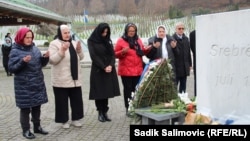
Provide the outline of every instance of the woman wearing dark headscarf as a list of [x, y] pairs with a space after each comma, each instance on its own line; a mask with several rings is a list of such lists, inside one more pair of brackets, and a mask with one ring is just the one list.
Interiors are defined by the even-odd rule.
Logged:
[[129, 104], [128, 103], [128, 99], [131, 99], [131, 92], [134, 92], [137, 84], [143, 71], [143, 63], [142, 56], [148, 52], [148, 48], [151, 48], [149, 47], [144, 47], [142, 40], [138, 37], [137, 33], [137, 29], [136, 25], [132, 23], [128, 23], [125, 27], [125, 29], [124, 33], [121, 38], [118, 39], [116, 44], [115, 47], [115, 56], [119, 59], [118, 68], [118, 75], [120, 75], [122, 80], [123, 86], [124, 100], [126, 111], [127, 116], [129, 116], [128, 111]]
[[72, 120], [71, 124], [77, 127], [81, 127], [82, 125], [80, 121], [83, 117], [83, 105], [81, 83], [81, 71], [80, 60], [82, 60], [84, 56], [82, 50], [79, 40], [78, 42], [71, 40], [70, 29], [67, 25], [62, 25], [58, 27], [57, 38], [51, 42], [49, 46], [50, 56], [51, 71], [52, 73], [51, 77], [52, 83], [55, 99], [55, 122], [64, 124], [62, 127], [66, 129], [70, 127], [69, 118], [69, 112], [68, 103], [70, 99], [71, 115], [71, 120]]
[[115, 66], [115, 58], [112, 41], [110, 38], [111, 31], [109, 25], [106, 23], [100, 23], [94, 30], [88, 39], [88, 47], [90, 55], [92, 61], [90, 79], [90, 92], [89, 99], [91, 100], [95, 100], [95, 104], [98, 112], [98, 120], [101, 122], [110, 121], [112, 120], [108, 117], [107, 112], [109, 110], [108, 103], [108, 99], [120, 95], [120, 91], [119, 86], [118, 79]]
[[10, 72], [15, 74], [14, 79], [15, 96], [16, 100], [16, 104], [20, 109], [20, 121], [23, 132], [23, 136], [28, 139], [32, 139], [36, 137], [30, 130], [30, 112], [32, 116], [31, 122], [32, 121], [34, 125], [34, 133], [47, 134], [49, 133], [42, 129], [40, 123], [41, 105], [48, 102], [47, 94], [42, 69], [48, 63], [49, 59], [49, 52], [46, 52], [42, 57], [40, 50], [34, 45], [33, 41], [34, 37], [34, 33], [27, 27], [23, 27], [18, 30], [15, 38], [15, 42], [10, 53], [8, 65]]

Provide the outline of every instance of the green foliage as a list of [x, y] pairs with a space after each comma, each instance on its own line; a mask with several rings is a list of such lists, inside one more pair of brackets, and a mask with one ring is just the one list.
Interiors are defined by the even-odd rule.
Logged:
[[47, 47], [49, 46], [49, 42], [44, 42], [44, 46]]
[[165, 103], [157, 104], [159, 105], [154, 105], [150, 108], [150, 112], [157, 113], [162, 113], [177, 112], [181, 112], [186, 113], [186, 104], [179, 98], [175, 98], [177, 99], [173, 99], [171, 102], [173, 103], [173, 107], [167, 107], [166, 108]]
[[[174, 83], [174, 76], [170, 62], [172, 60], [161, 59], [157, 59], [152, 62], [145, 67], [146, 71], [141, 80], [137, 86], [135, 93], [132, 93], [132, 98], [129, 102], [129, 108], [128, 108], [130, 116], [131, 116], [132, 120], [131, 122], [138, 123], [141, 121], [141, 117], [134, 113], [141, 110], [145, 112], [145, 111], [157, 113], [170, 112], [174, 112], [183, 111], [183, 107], [182, 106], [176, 107], [175, 105], [174, 109], [168, 109], [164, 108], [164, 103], [167, 103], [173, 100], [178, 98], [177, 91], [177, 89]], [[177, 105], [177, 102], [173, 103]], [[147, 107], [151, 107], [152, 108], [147, 108]]]
[[192, 10], [192, 15], [200, 15], [212, 13], [210, 11], [210, 9], [207, 9], [205, 8], [200, 7], [197, 9]]
[[147, 81], [145, 81], [141, 87], [139, 86], [137, 93], [137, 100], [134, 106], [134, 108], [141, 108], [145, 107], [152, 106], [152, 104], [158, 104], [166, 102], [170, 102], [171, 100], [176, 98], [178, 97], [177, 92], [177, 90], [173, 80], [174, 80], [174, 76], [170, 65], [167, 60], [163, 59], [157, 67], [152, 69], [152, 74], [148, 76]]
[[184, 17], [184, 16], [183, 12], [179, 9], [175, 8], [177, 7], [171, 6], [169, 8], [169, 13], [168, 11], [169, 15], [170, 20], [171, 19], [180, 18]]
[[234, 11], [239, 10], [239, 5], [237, 4], [231, 4], [233, 5], [229, 5], [227, 8], [228, 11]]

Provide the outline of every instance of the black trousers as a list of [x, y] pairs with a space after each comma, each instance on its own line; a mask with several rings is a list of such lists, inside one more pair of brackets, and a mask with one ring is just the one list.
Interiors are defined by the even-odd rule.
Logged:
[[40, 108], [41, 110], [41, 105], [38, 106], [30, 108], [20, 108], [20, 121], [23, 132], [24, 132], [30, 129], [30, 112], [32, 116], [31, 122], [32, 121], [34, 125], [35, 126], [40, 126], [40, 116], [41, 112]]
[[4, 55], [3, 58], [3, 62], [2, 60], [3, 66], [7, 75], [11, 74], [10, 73], [8, 67], [9, 56]]
[[82, 118], [83, 118], [84, 114], [83, 113], [83, 107], [82, 92], [81, 87], [68, 88], [64, 88], [54, 87], [53, 88], [55, 99], [55, 122], [58, 123], [66, 123], [69, 119], [69, 102], [70, 100], [71, 114], [71, 120], [78, 120]]
[[140, 77], [141, 76], [121, 76], [122, 81], [123, 85], [123, 89], [124, 99], [125, 108], [128, 109], [129, 105], [128, 99], [131, 99], [131, 93], [135, 91], [136, 85], [138, 84]]
[[186, 93], [186, 86], [187, 76], [182, 76], [184, 77], [176, 77], [176, 84], [178, 85], [179, 83], [179, 88], [178, 92], [181, 93], [183, 92]]
[[97, 110], [97, 111], [105, 113], [107, 113], [108, 109], [109, 109], [108, 104], [108, 99], [97, 99], [96, 101], [95, 99], [95, 103]]

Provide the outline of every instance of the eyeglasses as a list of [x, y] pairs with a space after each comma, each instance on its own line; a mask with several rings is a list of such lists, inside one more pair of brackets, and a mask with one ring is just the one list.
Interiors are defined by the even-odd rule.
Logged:
[[186, 28], [178, 28], [178, 30], [184, 30]]

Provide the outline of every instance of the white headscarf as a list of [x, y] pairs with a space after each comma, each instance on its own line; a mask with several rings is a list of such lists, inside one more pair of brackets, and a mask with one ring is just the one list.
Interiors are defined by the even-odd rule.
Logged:
[[158, 33], [159, 28], [164, 28], [165, 32], [165, 35], [162, 41], [162, 46], [161, 44], [162, 50], [162, 58], [164, 58], [168, 59], [168, 52], [166, 46], [167, 41], [166, 34], [167, 34], [166, 31], [166, 27], [163, 25], [159, 25], [156, 30], [156, 34], [157, 38], [159, 38]]

